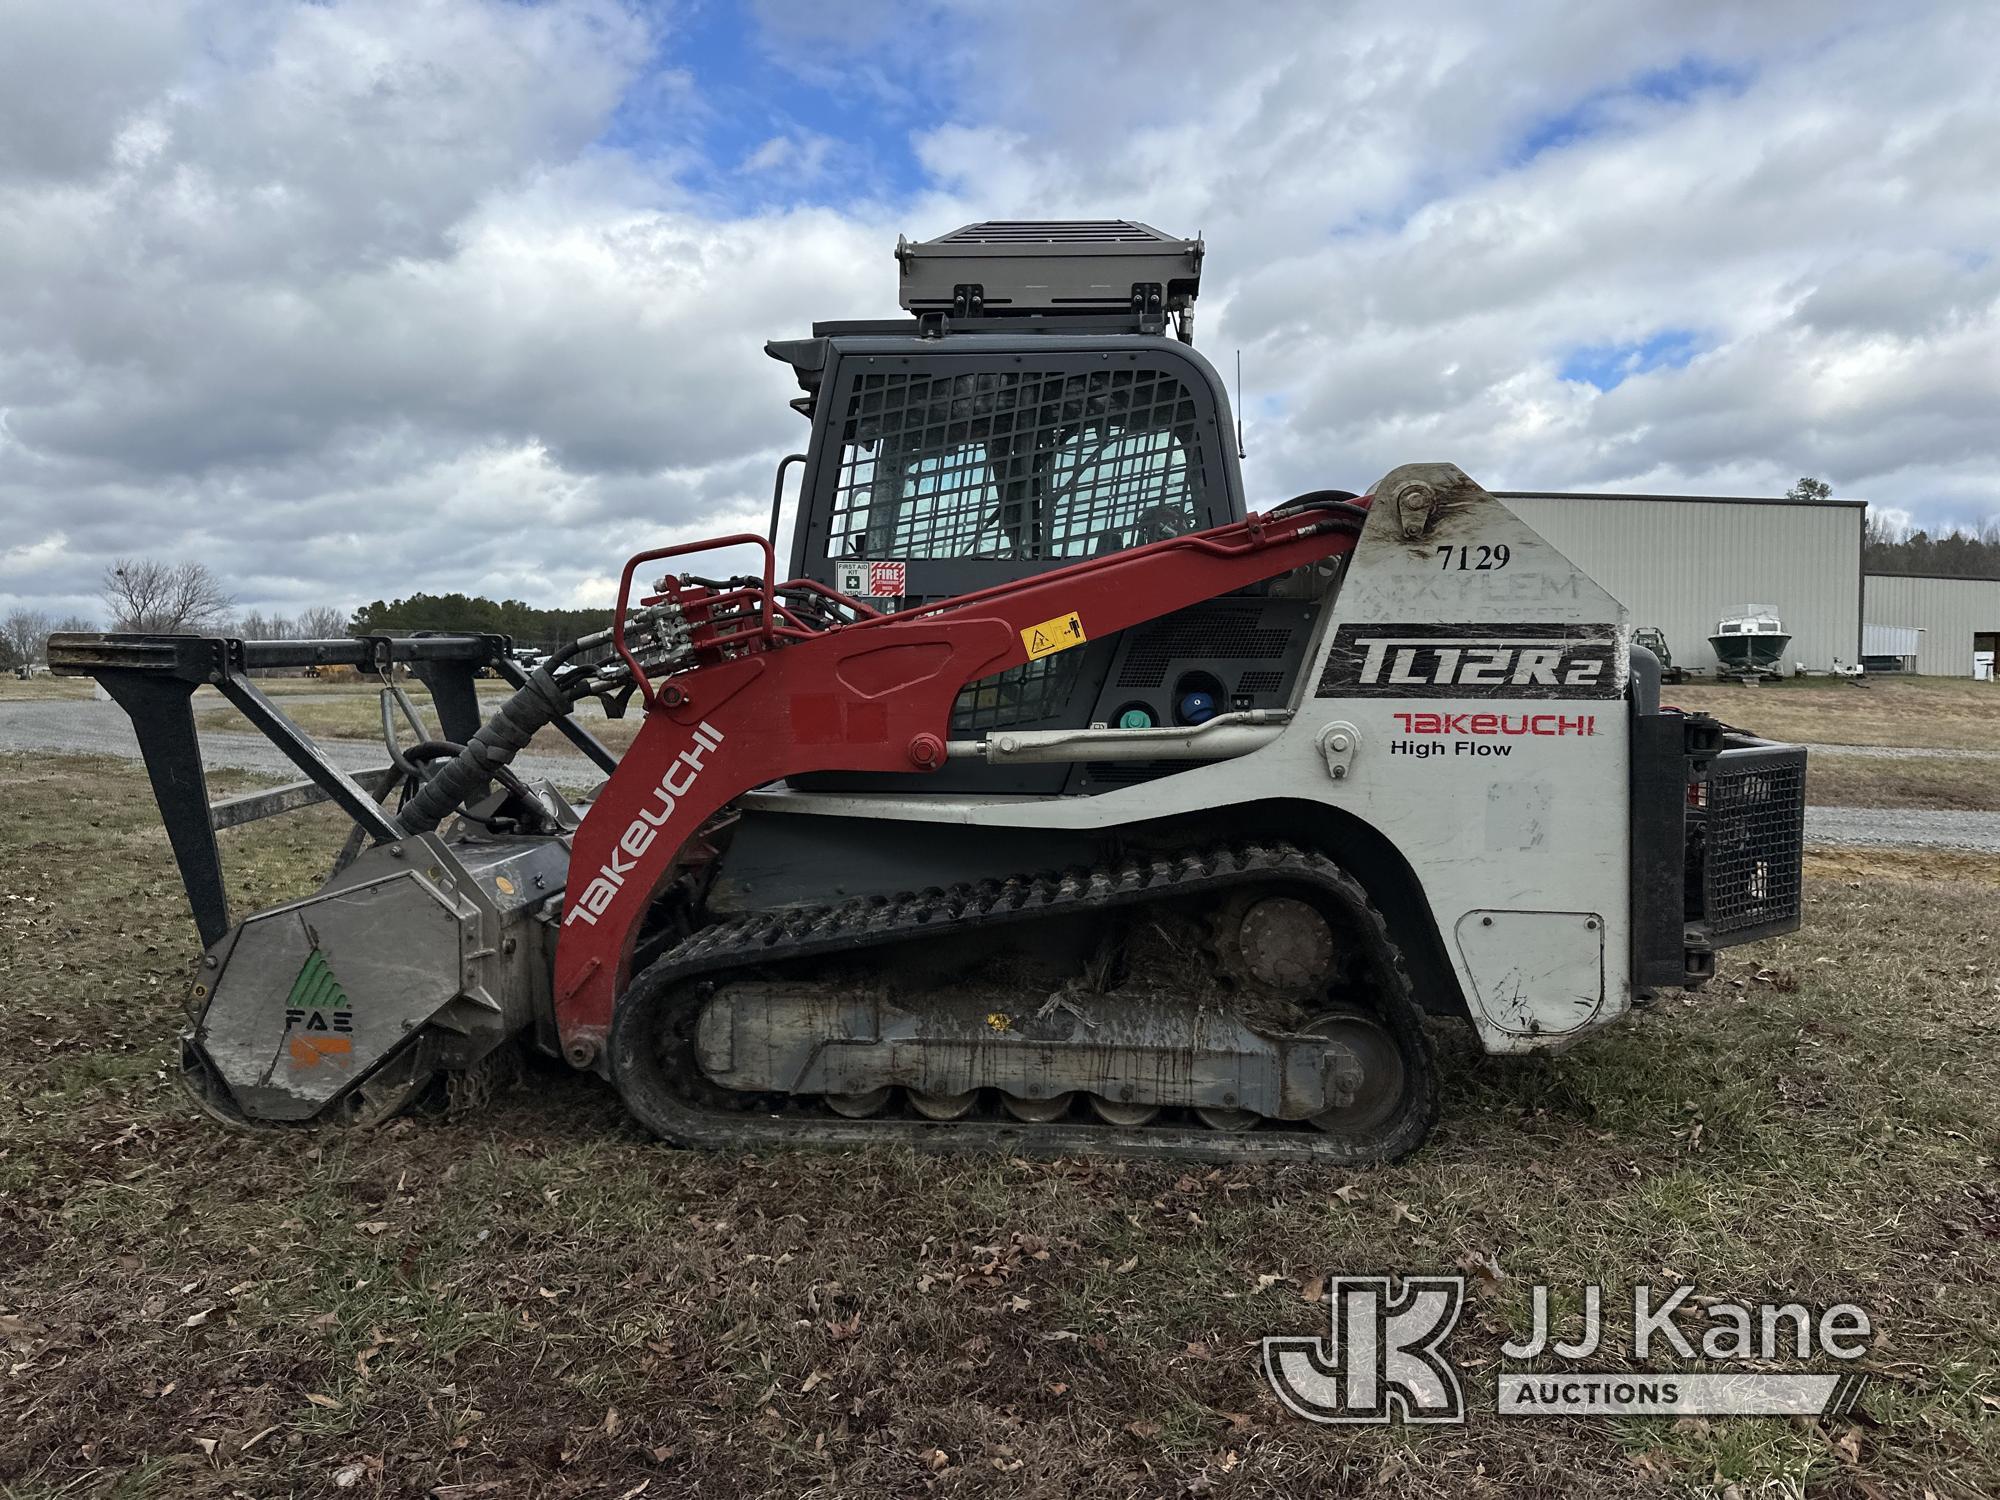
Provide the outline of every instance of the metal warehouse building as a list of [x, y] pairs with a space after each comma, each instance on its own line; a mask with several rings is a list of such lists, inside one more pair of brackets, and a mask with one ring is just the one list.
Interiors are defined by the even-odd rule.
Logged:
[[1922, 675], [1993, 676], [1996, 645], [2000, 645], [2000, 580], [1901, 575], [1869, 575], [1864, 579], [1865, 615], [1869, 626], [1920, 630], [1916, 645], [1916, 671]]
[[[1628, 606], [1634, 626], [1659, 626], [1678, 664], [1714, 671], [1718, 663], [1707, 641], [1719, 620], [1749, 604], [1773, 606], [1792, 638], [1783, 669], [1789, 674], [1798, 663], [1815, 672], [1859, 660], [1863, 617], [1861, 560], [1864, 502], [1729, 497], [1532, 492], [1496, 492], [1534, 529]], [[1879, 620], [1871, 608], [1870, 622], [1921, 625], [1921, 620]], [[1950, 669], [1969, 674], [1969, 663]]]

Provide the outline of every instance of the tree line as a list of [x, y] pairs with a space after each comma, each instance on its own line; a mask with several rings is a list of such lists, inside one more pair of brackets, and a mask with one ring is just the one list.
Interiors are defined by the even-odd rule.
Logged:
[[[405, 634], [417, 631], [502, 634], [517, 644], [551, 651], [608, 623], [609, 610], [542, 609], [518, 600], [420, 592], [392, 600], [376, 600], [349, 613], [331, 606], [319, 606], [291, 615], [258, 611], [236, 614], [236, 600], [213, 570], [201, 562], [121, 558], [105, 569], [99, 590], [110, 630], [162, 634], [207, 633], [262, 640], [321, 640], [380, 633]], [[97, 622], [77, 614], [58, 618], [47, 612], [21, 608], [0, 619], [0, 670], [12, 670], [18, 663], [46, 663], [47, 639], [53, 632], [92, 632]]]
[[1919, 575], [2000, 580], [2000, 519], [1990, 520], [1975, 532], [1956, 528], [1933, 536], [1923, 529], [1904, 530], [1870, 512], [1863, 533], [1863, 571], [1874, 574]]
[[[1932, 536], [1927, 530], [1902, 527], [1871, 508], [1865, 517], [1862, 547], [1862, 567], [1865, 574], [1926, 575], [1957, 578], [2000, 579], [2000, 517], [1991, 518], [1974, 531], [1955, 527]], [[1794, 500], [1825, 500], [1831, 496], [1831, 485], [1809, 475], [1798, 480], [1786, 494]]]
[[581, 636], [604, 628], [609, 622], [610, 610], [543, 609], [512, 599], [498, 601], [460, 593], [432, 594], [420, 592], [390, 601], [377, 600], [355, 610], [347, 628], [351, 634], [402, 633], [417, 630], [508, 635], [518, 645], [551, 651]]

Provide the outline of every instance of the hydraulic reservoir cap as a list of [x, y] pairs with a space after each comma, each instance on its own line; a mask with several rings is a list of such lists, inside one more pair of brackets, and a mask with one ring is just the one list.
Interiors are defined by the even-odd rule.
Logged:
[[1216, 702], [1213, 695], [1205, 691], [1193, 691], [1182, 696], [1178, 705], [1178, 715], [1183, 724], [1198, 725], [1216, 716]]
[[1155, 718], [1147, 707], [1135, 705], [1124, 709], [1119, 715], [1116, 722], [1118, 729], [1147, 729], [1155, 726]]

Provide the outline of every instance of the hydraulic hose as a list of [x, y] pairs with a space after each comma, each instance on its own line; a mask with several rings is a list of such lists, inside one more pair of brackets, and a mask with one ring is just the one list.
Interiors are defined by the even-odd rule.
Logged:
[[569, 700], [544, 667], [537, 667], [460, 751], [420, 788], [398, 815], [396, 823], [406, 836], [429, 832], [502, 773], [539, 730], [568, 712]]

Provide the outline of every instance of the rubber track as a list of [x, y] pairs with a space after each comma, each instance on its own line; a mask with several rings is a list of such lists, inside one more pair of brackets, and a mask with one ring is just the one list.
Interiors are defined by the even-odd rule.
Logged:
[[[1248, 844], [886, 897], [860, 898], [831, 906], [749, 914], [699, 930], [635, 977], [621, 1001], [608, 1044], [612, 1076], [627, 1104], [644, 1124], [672, 1142], [715, 1149], [752, 1149], [794, 1145], [849, 1146], [897, 1141], [920, 1147], [1054, 1155], [1104, 1154], [1220, 1162], [1359, 1162], [1393, 1160], [1420, 1145], [1436, 1115], [1436, 1076], [1402, 958], [1381, 916], [1352, 877], [1326, 857], [1287, 844]], [[706, 1107], [676, 1094], [650, 1040], [655, 1027], [707, 994], [698, 981], [730, 971], [911, 941], [975, 925], [990, 926], [1101, 911], [1262, 883], [1313, 888], [1345, 911], [1369, 948], [1373, 973], [1388, 977], [1387, 992], [1372, 996], [1412, 1072], [1413, 1104], [1374, 1137], [1356, 1140], [1311, 1127], [1266, 1125], [1237, 1134], [1172, 1122], [1131, 1128], [1066, 1120], [1045, 1125], [975, 1118], [941, 1123], [891, 1116], [853, 1121], [828, 1112], [763, 1114]]]

